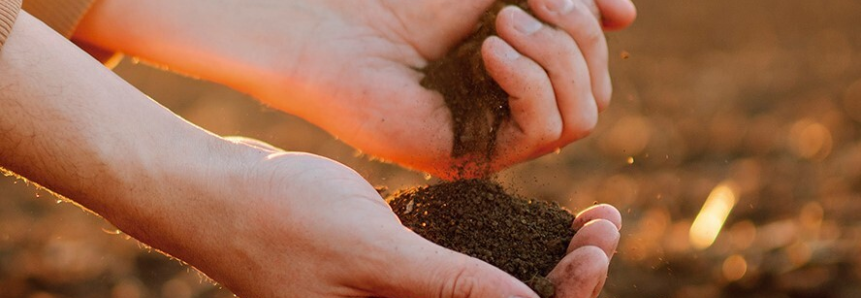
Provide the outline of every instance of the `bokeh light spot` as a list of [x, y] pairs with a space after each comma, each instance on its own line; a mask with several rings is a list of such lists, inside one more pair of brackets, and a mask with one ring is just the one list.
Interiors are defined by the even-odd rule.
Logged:
[[709, 195], [701, 210], [695, 219], [690, 230], [690, 240], [693, 247], [701, 250], [710, 247], [714, 242], [723, 226], [726, 219], [736, 202], [736, 188], [732, 182], [724, 182], [715, 187]]
[[747, 261], [743, 257], [739, 255], [732, 255], [724, 260], [722, 267], [722, 271], [724, 278], [728, 281], [736, 281], [742, 278], [746, 274], [748, 267]]
[[794, 153], [801, 158], [813, 160], [821, 160], [827, 157], [831, 152], [833, 144], [833, 140], [832, 135], [829, 129], [820, 123], [809, 120], [800, 120], [793, 125], [790, 134], [790, 146]]

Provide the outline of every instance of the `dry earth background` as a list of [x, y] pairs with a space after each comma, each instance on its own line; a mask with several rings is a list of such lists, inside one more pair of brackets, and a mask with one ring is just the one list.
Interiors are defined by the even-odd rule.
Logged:
[[[501, 178], [523, 194], [559, 201], [575, 211], [598, 201], [616, 205], [624, 214], [623, 238], [602, 297], [712, 298], [717, 297], [793, 297], [842, 298], [861, 297], [861, 2], [854, 0], [805, 1], [801, 0], [640, 0], [640, 18], [630, 30], [609, 35], [615, 88], [614, 101], [592, 136], [556, 154], [510, 169]], [[0, 297], [114, 297], [119, 298], [154, 297], [177, 298], [233, 296], [203, 280], [196, 272], [130, 241], [102, 220], [11, 178], [0, 179]], [[195, 81], [126, 61], [116, 71], [148, 94], [191, 121], [220, 134], [256, 137], [284, 148], [321, 154], [351, 165], [372, 182], [392, 188], [427, 183], [422, 175], [368, 160], [315, 127], [287, 115], [268, 110], [247, 97], [208, 83]], [[693, 221], [714, 189], [738, 201], [713, 244], [702, 250], [693, 245], [689, 235]]]

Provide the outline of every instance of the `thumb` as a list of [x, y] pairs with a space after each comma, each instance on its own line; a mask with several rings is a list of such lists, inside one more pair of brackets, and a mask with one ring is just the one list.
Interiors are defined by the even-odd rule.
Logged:
[[480, 260], [455, 252], [432, 243], [411, 232], [412, 238], [402, 243], [411, 243], [402, 249], [397, 249], [393, 254], [399, 256], [391, 259], [392, 268], [385, 270], [383, 293], [386, 297], [443, 298], [539, 298], [536, 294], [523, 283], [512, 276], [493, 266]]

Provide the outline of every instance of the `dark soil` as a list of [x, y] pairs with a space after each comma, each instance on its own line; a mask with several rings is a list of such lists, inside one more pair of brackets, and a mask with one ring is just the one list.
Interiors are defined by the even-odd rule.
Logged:
[[575, 232], [570, 228], [575, 217], [555, 203], [524, 199], [508, 194], [501, 186], [486, 180], [462, 180], [402, 190], [386, 199], [405, 226], [427, 239], [440, 245], [485, 261], [509, 273], [525, 282], [543, 297], [553, 297], [554, 287], [544, 278], [564, 256], [568, 245]]
[[482, 17], [474, 33], [440, 59], [432, 62], [423, 69], [425, 75], [420, 84], [429, 89], [438, 91], [443, 95], [446, 104], [452, 113], [454, 140], [452, 157], [460, 157], [470, 155], [474, 159], [491, 160], [495, 147], [497, 131], [501, 124], [510, 117], [508, 95], [486, 72], [480, 50], [484, 39], [496, 34], [495, 22], [498, 12], [507, 5], [517, 5], [529, 12], [526, 0], [503, 0], [495, 3]]
[[[462, 180], [400, 191], [388, 199], [395, 212], [406, 226], [429, 240], [443, 246], [483, 260], [509, 273], [525, 282], [543, 297], [552, 297], [555, 289], [545, 277], [563, 257], [574, 232], [571, 228], [573, 216], [558, 205], [536, 200], [526, 200], [510, 195], [501, 187], [487, 180]], [[456, 158], [465, 157], [479, 166], [477, 170], [487, 172], [482, 165], [488, 165], [496, 148], [497, 132], [501, 124], [510, 117], [508, 94], [487, 74], [481, 55], [481, 46], [485, 39], [496, 34], [495, 23], [498, 12], [507, 5], [517, 5], [529, 12], [526, 0], [502, 0], [495, 3], [481, 18], [474, 32], [442, 58], [427, 65], [424, 70], [425, 76], [421, 82], [422, 86], [441, 93], [452, 115], [454, 138], [452, 156]]]

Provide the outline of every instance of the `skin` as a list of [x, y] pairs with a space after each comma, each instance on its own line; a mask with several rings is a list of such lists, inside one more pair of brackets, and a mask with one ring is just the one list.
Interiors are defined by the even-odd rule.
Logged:
[[[332, 160], [308, 154], [284, 152], [259, 141], [221, 138], [191, 125], [149, 99], [28, 14], [22, 13], [0, 56], [0, 166], [63, 195], [103, 217], [128, 234], [164, 252], [184, 260], [243, 297], [536, 297], [523, 283], [485, 263], [430, 243], [402, 226], [373, 188], [354, 171]], [[247, 10], [222, 10], [245, 2], [223, 1], [221, 11], [208, 2], [102, 1], [82, 29], [101, 23], [98, 11], [109, 11], [110, 3], [176, 5], [176, 9], [158, 10], [164, 15], [141, 23], [122, 40], [134, 42], [152, 57], [163, 57], [172, 68], [246, 90], [260, 86], [259, 96], [266, 103], [302, 111], [302, 104], [324, 108], [348, 122], [357, 120], [343, 107], [408, 91], [416, 76], [399, 68], [412, 63], [391, 63], [393, 57], [411, 58], [392, 42], [352, 25], [367, 17], [360, 13], [348, 18], [320, 2], [261, 1]], [[621, 217], [613, 207], [600, 205], [581, 212], [572, 228], [578, 230], [567, 255], [549, 277], [559, 287], [559, 297], [596, 297], [604, 283], [608, 263], [618, 242]], [[347, 74], [333, 75], [336, 50], [353, 49], [370, 56], [351, 56], [372, 76], [405, 84], [373, 87], [370, 80], [341, 81]], [[278, 35], [271, 23], [249, 21], [278, 15], [296, 13], [294, 18], [275, 17], [274, 21], [294, 20], [297, 29]], [[420, 39], [445, 38], [466, 22], [451, 18], [450, 28], [440, 32], [424, 30], [431, 37], [412, 36]], [[320, 38], [316, 44], [304, 44], [295, 37], [309, 31], [323, 37], [341, 31], [341, 38]], [[413, 52], [432, 57], [442, 54], [444, 46], [413, 46]], [[387, 130], [358, 122], [358, 136], [372, 137]], [[200, 27], [186, 22], [199, 17], [200, 25], [245, 24], [241, 27]], [[452, 1], [448, 7], [477, 10], [475, 1], [468, 4]], [[97, 44], [99, 39], [82, 33], [75, 36]], [[537, 35], [562, 33], [541, 26]], [[267, 44], [277, 39], [260, 37], [283, 36], [282, 44]], [[147, 17], [144, 7], [130, 14]], [[398, 13], [396, 6], [374, 7]], [[118, 24], [136, 22], [133, 15]], [[145, 34], [158, 27], [158, 37]], [[391, 54], [375, 60], [371, 54]], [[521, 54], [519, 62], [534, 61]], [[325, 83], [331, 83], [330, 92], [321, 87]], [[414, 14], [428, 7], [413, 7]], [[330, 60], [301, 53], [315, 53]], [[290, 53], [289, 48], [306, 49]]]
[[[493, 0], [384, 0], [362, 1], [326, 0], [261, 0], [253, 1], [165, 0], [131, 1], [104, 0], [98, 3], [76, 32], [75, 38], [101, 47], [126, 53], [194, 76], [224, 84], [252, 95], [270, 106], [304, 118], [365, 153], [445, 178], [455, 178], [457, 166], [466, 161], [451, 159], [452, 137], [450, 116], [440, 95], [418, 85], [422, 75], [418, 70], [429, 61], [438, 58], [470, 32], [483, 11], [491, 4]], [[516, 29], [536, 20], [513, 8], [504, 10], [496, 23], [500, 38], [488, 38], [482, 50], [489, 72], [511, 96], [512, 120], [501, 127], [498, 148], [491, 169], [498, 170], [549, 153], [587, 135], [596, 126], [598, 111], [610, 104], [611, 86], [607, 65], [608, 53], [602, 29], [622, 29], [633, 21], [636, 11], [629, 0], [599, 0], [595, 3], [565, 0], [558, 4], [551, 0], [530, 0], [529, 4], [541, 19], [555, 27], [540, 25], [528, 35]], [[595, 17], [594, 7], [600, 8], [603, 18]]]

